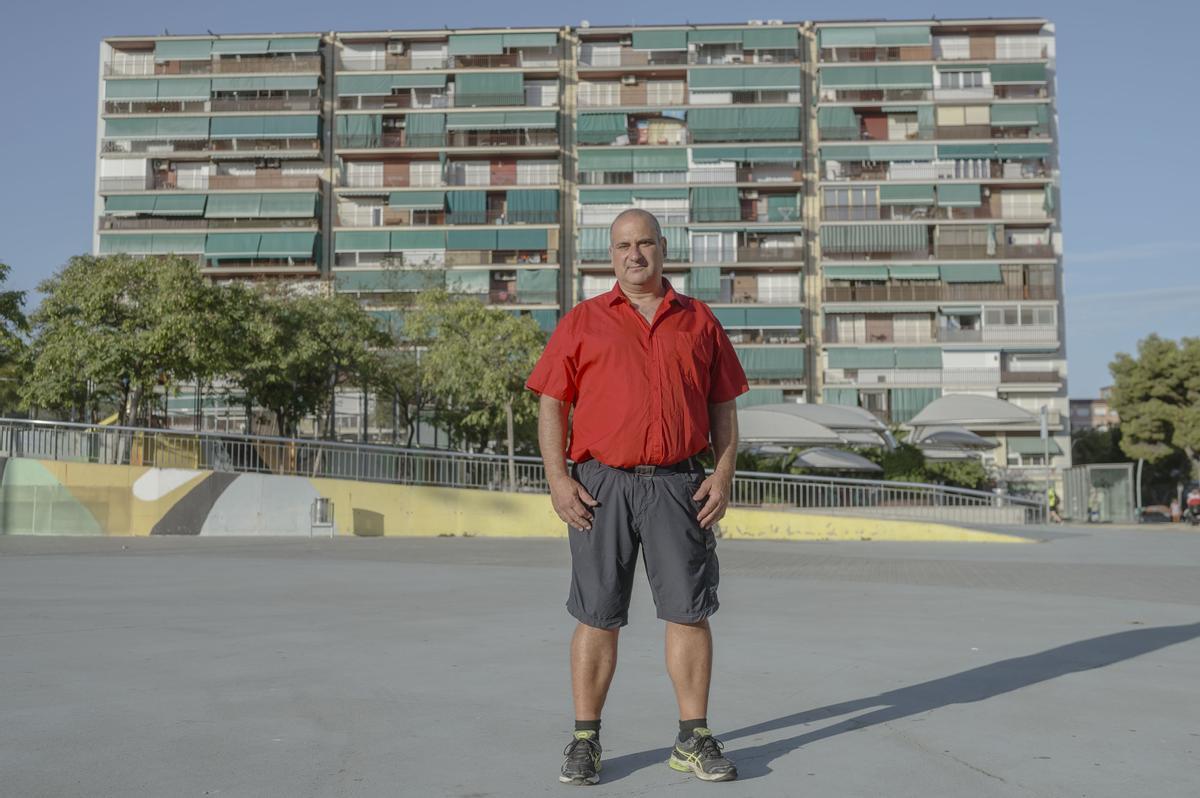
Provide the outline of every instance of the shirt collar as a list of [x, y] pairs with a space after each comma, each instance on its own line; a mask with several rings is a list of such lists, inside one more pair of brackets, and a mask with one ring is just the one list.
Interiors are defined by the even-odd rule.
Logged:
[[[663, 283], [666, 290], [663, 299], [669, 304], [675, 304], [686, 309], [689, 305], [689, 298], [676, 292], [668, 279], [663, 277]], [[618, 281], [614, 283], [613, 289], [607, 294], [608, 300], [608, 305], [611, 306], [623, 302], [628, 302], [627, 298], [623, 292]]]

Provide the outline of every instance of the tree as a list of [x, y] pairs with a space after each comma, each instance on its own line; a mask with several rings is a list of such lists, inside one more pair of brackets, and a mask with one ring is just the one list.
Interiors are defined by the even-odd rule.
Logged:
[[137, 259], [123, 254], [103, 257], [78, 256], [38, 287], [46, 296], [31, 317], [33, 336], [21, 398], [29, 405], [78, 411], [84, 416], [106, 397], [118, 402], [120, 423], [138, 420], [156, 384], [203, 372], [208, 337], [221, 334], [201, 310], [207, 304], [209, 288], [189, 259], [172, 256]]
[[399, 429], [406, 429], [405, 446], [412, 446], [421, 411], [431, 403], [430, 393], [422, 391], [422, 365], [416, 351], [411, 348], [380, 351], [376, 371], [369, 380], [368, 387], [382, 399], [390, 400], [377, 405], [377, 424], [393, 427], [393, 442], [399, 441]]
[[1109, 367], [1114, 379], [1112, 405], [1121, 418], [1121, 449], [1132, 458], [1143, 458], [1150, 462], [1159, 462], [1180, 451], [1186, 456], [1194, 479], [1200, 479], [1200, 338], [1184, 338], [1177, 342], [1153, 335], [1139, 342], [1137, 358], [1119, 352]]
[[279, 435], [294, 435], [301, 418], [331, 409], [333, 391], [338, 385], [351, 382], [366, 386], [378, 371], [378, 349], [390, 347], [395, 343], [351, 297], [258, 295], [248, 292], [238, 298], [244, 305], [240, 315], [243, 328], [237, 355], [230, 364], [232, 381], [245, 392], [248, 403], [256, 403], [274, 414]]
[[534, 320], [487, 308], [477, 300], [454, 298], [444, 290], [435, 289], [421, 295], [413, 312], [405, 317], [406, 332], [415, 340], [422, 341], [428, 348], [422, 358], [425, 383], [429, 391], [450, 414], [451, 423], [464, 438], [486, 448], [491, 442], [506, 439], [510, 463], [510, 482], [517, 426], [528, 428], [536, 422], [537, 404], [523, 385], [544, 347], [545, 335]]
[[[16, 406], [18, 398], [17, 387], [19, 361], [25, 350], [25, 342], [24, 337], [29, 328], [27, 319], [23, 311], [25, 291], [0, 291], [0, 415]], [[0, 261], [0, 289], [4, 285], [10, 272], [10, 266]]]

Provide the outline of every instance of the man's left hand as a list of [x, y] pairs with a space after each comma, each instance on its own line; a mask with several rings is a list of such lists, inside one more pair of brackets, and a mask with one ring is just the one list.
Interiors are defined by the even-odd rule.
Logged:
[[724, 516], [732, 494], [732, 476], [727, 477], [715, 472], [704, 480], [692, 498], [696, 501], [705, 501], [697, 516], [700, 526], [705, 529], [709, 528]]

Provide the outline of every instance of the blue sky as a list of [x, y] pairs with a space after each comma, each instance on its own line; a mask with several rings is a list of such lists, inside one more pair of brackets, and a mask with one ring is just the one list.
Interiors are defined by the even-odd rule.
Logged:
[[1193, 154], [1198, 117], [1194, 78], [1200, 3], [1030, 2], [955, 0], [864, 2], [640, 2], [569, 3], [534, 0], [512, 2], [395, 3], [365, 0], [351, 4], [211, 0], [205, 3], [128, 2], [109, 0], [103, 3], [19, 3], [6, 14], [8, 39], [0, 50], [7, 119], [0, 132], [7, 189], [0, 196], [0, 259], [12, 266], [11, 287], [30, 291], [70, 256], [90, 248], [97, 98], [98, 47], [102, 37], [123, 34], [272, 32], [478, 26], [575, 25], [585, 18], [595, 25], [700, 22], [742, 22], [749, 18], [816, 19], [1043, 16], [1056, 24], [1070, 395], [1092, 396], [1109, 381], [1107, 365], [1116, 351], [1133, 351], [1137, 340], [1153, 332], [1169, 337], [1200, 334], [1200, 223], [1195, 193], [1200, 186], [1200, 160]]

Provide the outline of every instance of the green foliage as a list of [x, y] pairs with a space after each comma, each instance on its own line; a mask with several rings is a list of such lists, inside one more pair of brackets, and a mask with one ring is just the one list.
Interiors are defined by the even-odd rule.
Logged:
[[410, 337], [427, 347], [422, 357], [424, 387], [439, 404], [439, 421], [448, 425], [455, 437], [479, 448], [485, 448], [492, 442], [506, 439], [506, 410], [511, 407], [522, 450], [532, 451], [536, 445], [537, 404], [532, 393], [524, 389], [524, 383], [541, 353], [546, 337], [531, 317], [515, 317], [505, 312], [489, 309], [476, 300], [456, 298], [442, 290], [436, 289], [421, 294], [413, 311], [405, 315], [405, 330]]
[[1200, 479], [1200, 338], [1184, 338], [1177, 342], [1153, 335], [1139, 342], [1137, 358], [1120, 352], [1109, 366], [1115, 380], [1111, 404], [1121, 418], [1121, 449], [1133, 459], [1143, 458], [1150, 462], [1159, 462], [1178, 452], [1185, 453], [1195, 477]]
[[[13, 363], [20, 355], [24, 348], [23, 335], [28, 332], [28, 321], [23, 311], [25, 291], [0, 291], [0, 367]], [[4, 285], [10, 272], [10, 266], [0, 261], [0, 289]]]
[[990, 480], [981, 462], [976, 459], [936, 462], [927, 461], [923, 452], [918, 446], [905, 442], [899, 442], [896, 448], [890, 451], [879, 448], [866, 449], [859, 453], [882, 466], [884, 471], [880, 478], [887, 480], [923, 483], [938, 483], [951, 486], [982, 490], [990, 488]]

